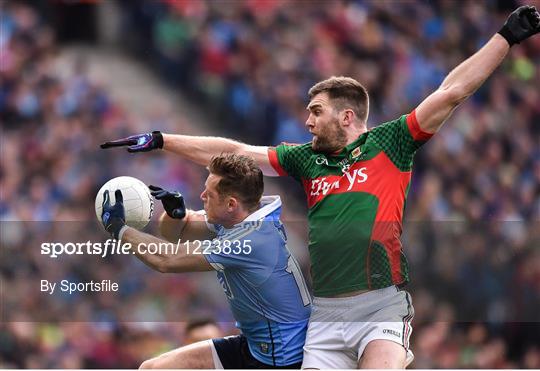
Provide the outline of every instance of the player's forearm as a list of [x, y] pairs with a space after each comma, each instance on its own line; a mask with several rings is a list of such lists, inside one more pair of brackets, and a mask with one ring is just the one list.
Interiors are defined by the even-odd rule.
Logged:
[[234, 153], [239, 154], [245, 144], [225, 138], [215, 137], [192, 136], [168, 134], [163, 134], [163, 149], [172, 152], [198, 164], [206, 166], [210, 163], [212, 157], [221, 155], [223, 153]]
[[507, 54], [510, 47], [507, 41], [499, 34], [495, 34], [481, 49], [450, 72], [441, 85], [440, 90], [445, 90], [451, 92], [456, 104], [460, 103], [475, 92], [502, 62]]
[[425, 99], [416, 109], [416, 119], [421, 130], [428, 133], [435, 133], [448, 118], [457, 106], [476, 91], [501, 63], [508, 52], [509, 48], [508, 42], [501, 35], [497, 34], [488, 41], [485, 46], [450, 72], [443, 82], [440, 88]]
[[190, 211], [188, 209], [188, 213], [185, 218], [181, 219], [174, 219], [168, 216], [166, 212], [164, 212], [159, 219], [159, 223], [158, 228], [161, 235], [168, 241], [173, 243], [177, 243], [186, 225], [188, 217]]
[[[171, 272], [170, 264], [173, 257], [165, 253], [172, 252], [174, 245], [164, 240], [137, 230], [128, 226], [121, 237], [122, 243], [131, 243], [131, 250], [138, 259], [148, 266], [155, 270], [162, 272]], [[148, 246], [159, 247], [155, 249], [152, 249], [152, 253], [149, 253]], [[167, 243], [169, 247], [168, 252], [165, 247]]]
[[193, 246], [188, 242], [180, 243], [171, 243], [164, 240], [137, 230], [127, 226], [121, 235], [122, 244], [127, 243], [131, 243], [131, 250], [138, 259], [153, 269], [163, 273], [180, 273], [185, 272], [208, 271], [213, 269], [202, 254], [190, 254], [189, 252], [194, 250]]

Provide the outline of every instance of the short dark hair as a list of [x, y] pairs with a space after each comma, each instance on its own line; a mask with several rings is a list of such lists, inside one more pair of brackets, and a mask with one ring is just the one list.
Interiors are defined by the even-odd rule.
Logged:
[[208, 168], [211, 174], [220, 176], [221, 178], [217, 186], [217, 190], [220, 196], [235, 195], [248, 210], [254, 210], [258, 208], [264, 189], [263, 175], [262, 170], [258, 167], [253, 158], [243, 155], [227, 154], [221, 156], [213, 157]]
[[338, 110], [349, 108], [353, 110], [355, 114], [362, 122], [366, 122], [369, 110], [369, 97], [366, 88], [356, 80], [350, 77], [338, 76], [333, 76], [325, 80], [319, 82], [312, 87], [308, 92], [309, 98], [311, 99], [318, 94], [326, 92], [335, 105]]

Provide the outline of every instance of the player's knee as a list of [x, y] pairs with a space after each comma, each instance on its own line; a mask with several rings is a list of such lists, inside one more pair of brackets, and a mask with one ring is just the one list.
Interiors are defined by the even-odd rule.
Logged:
[[399, 369], [405, 368], [406, 360], [406, 349], [401, 345], [392, 341], [384, 340], [374, 340], [369, 343], [365, 349], [363, 354], [359, 361], [358, 366], [359, 368], [392, 369]]

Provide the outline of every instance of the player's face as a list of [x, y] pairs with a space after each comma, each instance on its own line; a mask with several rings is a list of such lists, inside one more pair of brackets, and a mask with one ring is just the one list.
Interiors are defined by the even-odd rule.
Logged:
[[341, 150], [346, 145], [347, 139], [345, 130], [341, 127], [337, 112], [332, 105], [327, 93], [320, 93], [313, 97], [307, 108], [309, 115], [305, 125], [313, 136], [312, 143], [312, 149], [317, 152], [327, 153], [330, 154]]
[[210, 173], [205, 183], [205, 190], [201, 193], [200, 197], [203, 202], [205, 211], [207, 215], [208, 222], [214, 224], [227, 224], [227, 209], [228, 205], [227, 198], [220, 195], [217, 190], [217, 186], [221, 177]]

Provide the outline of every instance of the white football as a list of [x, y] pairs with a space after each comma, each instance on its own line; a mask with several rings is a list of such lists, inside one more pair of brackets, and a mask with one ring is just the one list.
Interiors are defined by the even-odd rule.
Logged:
[[101, 222], [102, 207], [103, 201], [103, 194], [105, 190], [109, 191], [110, 202], [112, 206], [116, 202], [115, 195], [115, 191], [119, 189], [122, 193], [126, 220], [127, 225], [137, 229], [142, 229], [148, 224], [152, 217], [154, 209], [154, 201], [149, 189], [143, 182], [135, 178], [127, 176], [120, 176], [110, 180], [102, 186], [97, 195], [95, 201], [95, 209], [97, 218]]

